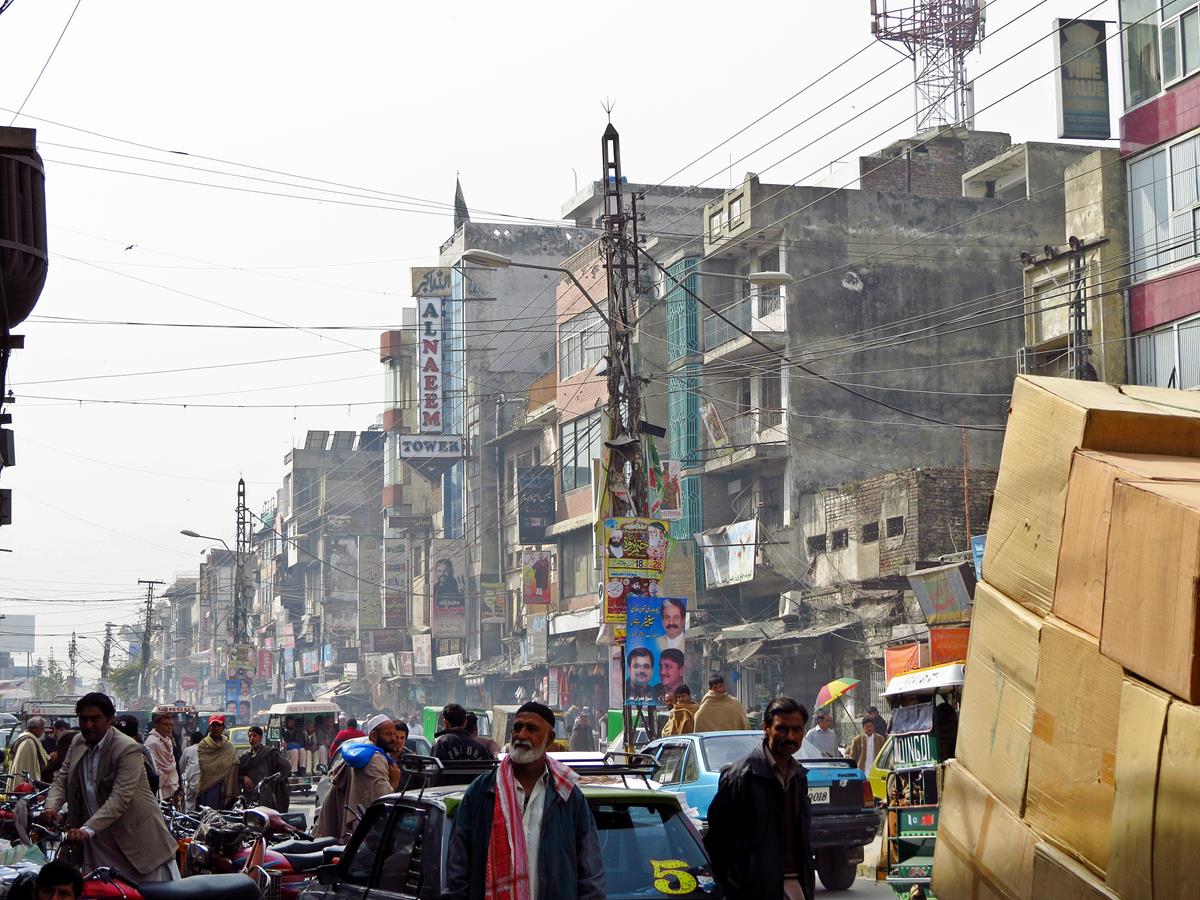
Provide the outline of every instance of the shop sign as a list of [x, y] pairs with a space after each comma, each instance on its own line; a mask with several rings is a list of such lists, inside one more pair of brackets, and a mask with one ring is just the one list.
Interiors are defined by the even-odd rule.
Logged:
[[1058, 123], [1058, 137], [1063, 138], [1106, 141], [1111, 136], [1106, 24], [1103, 20], [1057, 19], [1058, 39], [1055, 43], [1057, 73], [1056, 88]]
[[969, 626], [950, 626], [930, 628], [930, 665], [935, 666], [940, 664], [965, 661], [967, 656], [970, 630]]
[[518, 507], [518, 544], [540, 544], [546, 540], [546, 531], [556, 520], [554, 467], [549, 466], [519, 467], [516, 474]]
[[424, 434], [437, 434], [443, 430], [443, 356], [442, 352], [443, 338], [443, 305], [440, 299], [427, 299], [419, 302], [419, 351], [417, 357], [420, 411], [420, 432]]

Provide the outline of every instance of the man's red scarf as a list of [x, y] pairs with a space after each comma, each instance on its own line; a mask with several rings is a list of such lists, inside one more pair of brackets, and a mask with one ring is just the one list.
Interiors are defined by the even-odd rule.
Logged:
[[[532, 900], [529, 889], [529, 867], [538, 865], [536, 860], [528, 860], [523, 824], [522, 805], [518, 800], [516, 782], [511, 760], [507, 757], [501, 761], [497, 773], [494, 810], [487, 858], [485, 892], [485, 900]], [[579, 780], [575, 771], [547, 755], [545, 760], [553, 788], [565, 803]]]

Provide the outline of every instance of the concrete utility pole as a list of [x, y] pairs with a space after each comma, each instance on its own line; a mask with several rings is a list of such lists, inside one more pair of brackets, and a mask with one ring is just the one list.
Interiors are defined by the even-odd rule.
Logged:
[[143, 694], [146, 673], [149, 667], [150, 659], [150, 640], [154, 595], [154, 589], [156, 585], [162, 585], [166, 582], [155, 580], [138, 580], [139, 585], [146, 585], [147, 595], [145, 613], [145, 623], [141, 651], [141, 671], [139, 675], [139, 696]]

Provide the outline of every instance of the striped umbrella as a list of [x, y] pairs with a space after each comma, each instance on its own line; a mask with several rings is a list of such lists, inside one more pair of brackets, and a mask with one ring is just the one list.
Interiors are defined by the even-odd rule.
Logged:
[[856, 679], [843, 677], [833, 680], [821, 688], [816, 699], [816, 709], [820, 709], [834, 702], [850, 691], [861, 682]]

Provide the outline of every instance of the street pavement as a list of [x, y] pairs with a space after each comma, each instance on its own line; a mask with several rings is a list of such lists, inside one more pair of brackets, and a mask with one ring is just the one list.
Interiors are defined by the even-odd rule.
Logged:
[[[838, 892], [826, 891], [817, 881], [817, 896], [830, 898], [851, 897], [859, 898], [872, 897], [879, 898], [892, 896], [892, 892], [886, 885], [876, 883], [873, 876], [860, 876], [850, 890]], [[292, 799], [290, 810], [304, 812], [308, 818], [310, 828], [313, 826], [315, 795], [304, 796], [295, 794]]]

